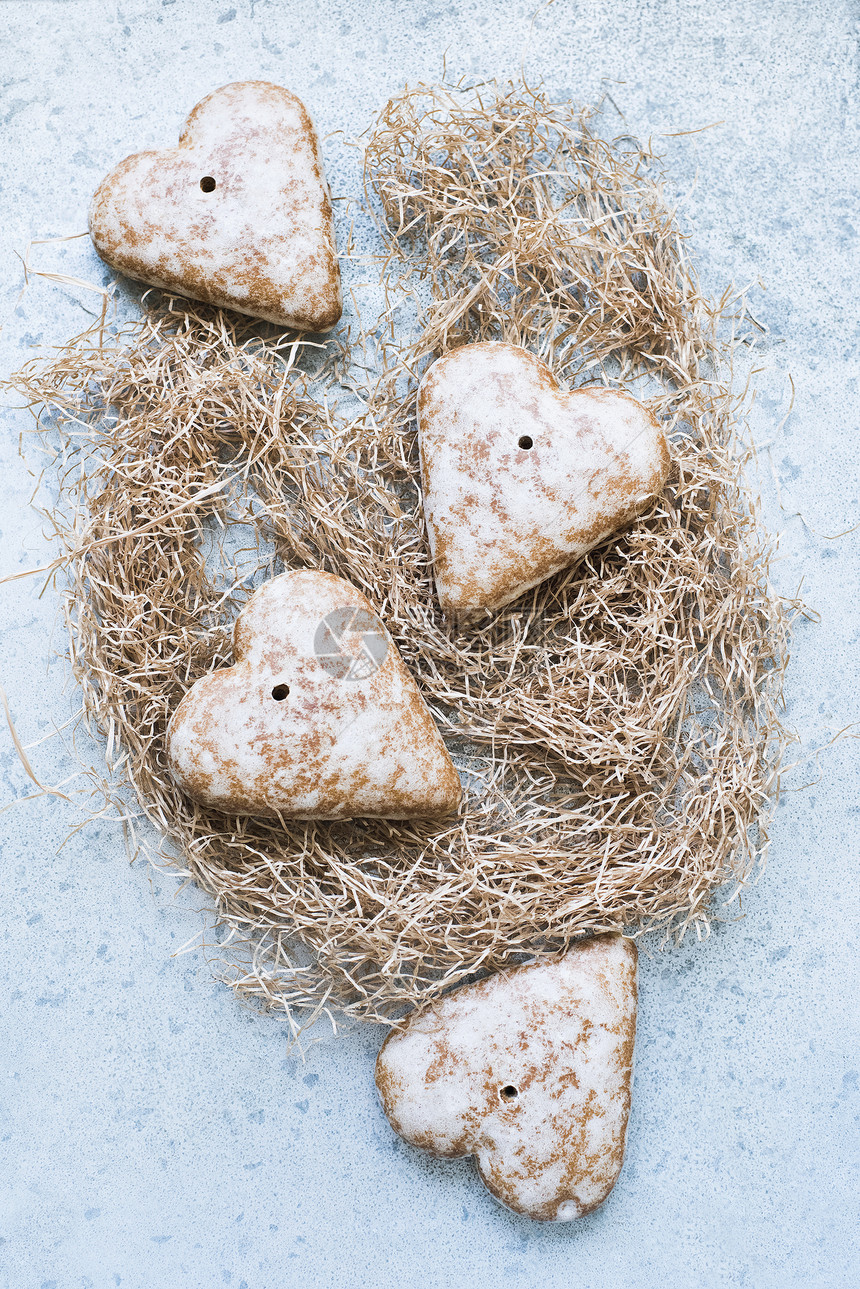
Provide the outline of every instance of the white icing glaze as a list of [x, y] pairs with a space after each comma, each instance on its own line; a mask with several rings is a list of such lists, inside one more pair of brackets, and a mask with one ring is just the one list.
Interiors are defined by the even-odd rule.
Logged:
[[[671, 461], [660, 425], [644, 406], [626, 393], [596, 388], [565, 392], [559, 389], [548, 367], [528, 351], [509, 344], [490, 342], [462, 346], [439, 359], [425, 374], [419, 391], [418, 408], [425, 514], [440, 601], [446, 612], [466, 616], [480, 609], [497, 609], [569, 564], [633, 519], [662, 487]], [[518, 446], [523, 438], [531, 439], [531, 447]]]
[[[253, 595], [236, 622], [234, 636], [235, 665], [197, 680], [173, 715], [167, 733], [168, 759], [174, 779], [199, 801], [224, 811], [305, 818], [347, 818], [358, 816], [404, 818], [456, 811], [462, 793], [459, 778], [430, 714], [397, 651], [366, 599], [345, 580], [318, 571], [297, 571], [274, 578]], [[359, 680], [336, 674], [314, 647], [319, 625], [332, 611], [359, 609], [373, 621], [384, 655], [377, 670]], [[277, 702], [272, 691], [285, 684], [288, 696]]]
[[[481, 1177], [496, 1197], [513, 1209], [544, 1220], [569, 1220], [592, 1210], [608, 1195], [622, 1165], [630, 1101], [636, 1010], [636, 951], [633, 942], [618, 936], [602, 936], [576, 946], [563, 957], [500, 973], [477, 985], [460, 988], [426, 1010], [415, 1014], [404, 1031], [391, 1032], [377, 1061], [377, 1083], [385, 1110], [397, 1131], [410, 1142], [443, 1156], [475, 1155]], [[506, 1088], [516, 1089], [516, 1095], [506, 1099]]]

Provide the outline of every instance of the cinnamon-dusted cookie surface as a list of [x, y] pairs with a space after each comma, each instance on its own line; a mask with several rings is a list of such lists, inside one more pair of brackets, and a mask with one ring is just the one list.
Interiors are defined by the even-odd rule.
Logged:
[[457, 348], [435, 362], [423, 377], [417, 398], [425, 516], [440, 602], [447, 615], [464, 618], [501, 607], [577, 559], [642, 513], [664, 486], [670, 466], [669, 450], [659, 422], [640, 402], [623, 392], [592, 387], [569, 392], [560, 389], [547, 365], [526, 350], [506, 343], [484, 342]]
[[433, 1006], [415, 1013], [404, 1030], [391, 1031], [377, 1058], [376, 1081], [383, 1107], [394, 1129], [410, 1143], [446, 1158], [474, 1154], [481, 1178], [496, 1198], [513, 1210], [536, 1219], [565, 1221], [585, 1215], [606, 1199], [622, 1167], [630, 1102], [637, 1003], [637, 953], [633, 940], [606, 934], [581, 943], [560, 958], [515, 968], [454, 991]]
[[88, 225], [96, 250], [112, 268], [151, 285], [300, 330], [323, 331], [336, 324], [343, 308], [331, 204], [314, 127], [302, 101], [283, 87], [262, 81], [232, 83], [213, 92], [194, 107], [183, 128], [178, 147], [135, 154], [122, 161], [101, 183], [92, 200]]
[[340, 819], [356, 817], [411, 818], [455, 812], [461, 800], [461, 783], [431, 715], [388, 633], [363, 595], [343, 579], [319, 571], [295, 571], [270, 580], [253, 595], [237, 619], [234, 630], [234, 666], [205, 675], [192, 686], [171, 718], [167, 734], [167, 757], [174, 778], [195, 800], [225, 812], [310, 819]]

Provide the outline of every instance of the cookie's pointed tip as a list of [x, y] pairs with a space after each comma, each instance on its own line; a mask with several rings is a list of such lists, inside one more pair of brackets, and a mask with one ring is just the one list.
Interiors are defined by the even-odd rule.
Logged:
[[445, 817], [457, 814], [462, 803], [463, 791], [461, 780], [444, 746], [440, 751], [437, 761], [435, 781], [423, 798], [423, 802], [427, 806], [419, 813], [431, 817], [436, 816]]

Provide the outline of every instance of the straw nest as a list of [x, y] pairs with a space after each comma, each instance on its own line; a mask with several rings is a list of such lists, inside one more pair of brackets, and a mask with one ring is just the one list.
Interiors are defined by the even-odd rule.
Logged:
[[[363, 142], [367, 203], [385, 243], [380, 262], [388, 309], [359, 336], [324, 351], [233, 315], [163, 299], [120, 330], [97, 326], [18, 376], [55, 452], [60, 502], [51, 517], [59, 543], [71, 661], [88, 719], [106, 741], [105, 793], [116, 802], [129, 787], [163, 842], [155, 858], [177, 864], [214, 898], [221, 927], [216, 958], [234, 988], [303, 1024], [324, 1009], [383, 1021], [476, 972], [564, 948], [581, 933], [617, 929], [706, 932], [716, 886], [750, 881], [760, 863], [784, 738], [777, 715], [787, 650], [787, 611], [768, 586], [769, 549], [742, 479], [728, 339], [719, 339], [729, 303], [704, 299], [654, 157], [631, 139], [601, 139], [590, 115], [517, 85], [478, 88], [422, 87], [391, 100]], [[231, 661], [231, 623], [252, 589], [278, 570], [321, 567], [349, 579], [375, 603], [430, 707], [467, 785], [461, 817], [443, 821], [280, 824], [197, 809], [170, 780], [163, 751], [167, 718], [196, 678]], [[476, 339], [505, 339], [537, 352], [570, 387], [591, 383], [633, 389], [658, 412], [670, 438], [675, 467], [663, 496], [635, 525], [480, 626], [466, 631], [444, 621], [435, 597], [419, 495], [414, 404], [419, 375], [444, 350]], [[339, 414], [331, 398], [346, 385], [362, 399], [358, 415]]]

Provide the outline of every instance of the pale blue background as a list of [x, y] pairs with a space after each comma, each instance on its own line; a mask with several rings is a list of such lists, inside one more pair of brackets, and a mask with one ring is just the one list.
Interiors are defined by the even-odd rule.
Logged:
[[[603, 1210], [573, 1227], [540, 1227], [497, 1208], [466, 1163], [434, 1163], [396, 1141], [374, 1102], [371, 1068], [382, 1033], [371, 1026], [314, 1047], [303, 1064], [287, 1052], [283, 1024], [245, 1012], [197, 956], [170, 956], [200, 928], [202, 897], [125, 860], [118, 828], [103, 823], [59, 846], [78, 814], [50, 800], [15, 806], [3, 815], [0, 1014], [0, 1285], [10, 1289], [123, 1286], [127, 1289], [359, 1289], [563, 1289], [834, 1288], [858, 1284], [858, 841], [857, 744], [846, 740], [793, 772], [777, 817], [768, 874], [744, 902], [745, 920], [724, 925], [709, 942], [644, 961], [635, 1107], [624, 1174]], [[857, 5], [796, 0], [559, 1], [532, 21], [529, 3], [264, 0], [6, 0], [0, 4], [0, 323], [0, 370], [12, 371], [37, 343], [55, 344], [83, 326], [95, 297], [36, 281], [18, 302], [21, 254], [29, 239], [81, 231], [90, 192], [115, 160], [146, 145], [171, 143], [186, 112], [208, 90], [229, 80], [263, 76], [289, 85], [309, 104], [322, 132], [360, 132], [390, 91], [448, 69], [474, 78], [517, 73], [521, 59], [558, 94], [591, 99], [605, 81], [634, 129], [668, 151], [670, 170], [709, 288], [761, 278], [754, 305], [772, 335], [759, 354], [754, 433], [767, 443], [798, 389], [794, 412], [762, 465], [769, 522], [783, 533], [778, 586], [802, 592], [820, 617], [796, 631], [786, 710], [807, 758], [860, 714], [858, 535], [824, 540], [860, 520], [856, 275], [858, 271]], [[39, 739], [78, 705], [56, 656], [64, 644], [53, 592], [30, 580], [1, 588], [3, 680], [24, 742]], [[28, 500], [41, 464], [35, 445], [16, 455], [26, 415], [11, 412], [2, 434], [0, 575], [44, 562], [51, 554]], [[87, 242], [34, 249], [34, 263], [101, 282], [106, 278]], [[357, 156], [332, 138], [325, 146], [334, 193], [357, 196]], [[31, 751], [43, 779], [57, 783], [74, 768], [59, 739]], [[2, 803], [31, 790], [3, 732]], [[720, 127], [686, 139], [663, 136], [724, 120]]]

